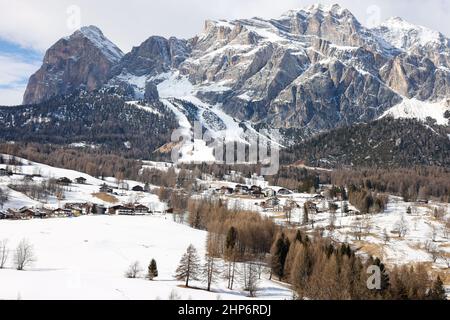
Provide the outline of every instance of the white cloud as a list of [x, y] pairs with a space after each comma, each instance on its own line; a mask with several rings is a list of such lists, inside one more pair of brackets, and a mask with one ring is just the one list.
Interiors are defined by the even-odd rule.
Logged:
[[39, 68], [39, 66], [36, 62], [32, 63], [25, 62], [11, 56], [4, 56], [0, 55], [0, 86], [10, 85], [15, 83], [22, 82], [25, 80]]
[[68, 22], [73, 22], [66, 10], [74, 4], [81, 8], [81, 25], [93, 24], [99, 26], [111, 40], [119, 45], [123, 51], [128, 51], [152, 35], [191, 37], [200, 32], [203, 26], [203, 21], [210, 18], [243, 18], [257, 16], [276, 17], [288, 9], [298, 8], [318, 2], [325, 3], [338, 3], [352, 11], [364, 23], [370, 18], [367, 9], [374, 5], [379, 6], [381, 18], [386, 19], [392, 16], [401, 16], [414, 23], [424, 25], [446, 33], [450, 29], [449, 0], [375, 0], [365, 1], [343, 0], [244, 0], [178, 0], [153, 1], [133, 0], [124, 1], [112, 0], [43, 0], [39, 1], [25, 0], [0, 0], [0, 37], [43, 51], [59, 38], [74, 32], [68, 26]]
[[20, 105], [22, 102], [24, 92], [27, 86], [23, 85], [22, 86], [18, 86], [9, 88], [0, 88], [0, 105], [3, 106], [13, 106]]
[[39, 67], [39, 63], [35, 61], [30, 62], [25, 62], [17, 58], [12, 56], [0, 55], [0, 105], [17, 105], [21, 104], [24, 92], [26, 88], [26, 83], [28, 79]]

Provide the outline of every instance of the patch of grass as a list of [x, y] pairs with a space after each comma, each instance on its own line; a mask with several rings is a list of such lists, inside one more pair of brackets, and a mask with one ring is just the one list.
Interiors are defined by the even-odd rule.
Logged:
[[93, 193], [92, 195], [97, 198], [103, 201], [114, 204], [119, 202], [117, 198], [115, 196], [105, 193]]

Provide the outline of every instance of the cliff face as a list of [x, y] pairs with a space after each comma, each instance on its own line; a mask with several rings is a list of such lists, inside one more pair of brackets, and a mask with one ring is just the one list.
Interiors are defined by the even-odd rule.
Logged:
[[25, 93], [23, 103], [26, 104], [33, 104], [48, 100], [50, 97], [68, 94], [77, 89], [84, 89], [88, 91], [92, 91], [101, 87], [107, 80], [112, 67], [119, 62], [123, 55], [121, 51], [105, 37], [98, 28], [92, 26], [82, 28], [71, 36], [60, 40], [46, 52], [42, 66], [30, 79]]

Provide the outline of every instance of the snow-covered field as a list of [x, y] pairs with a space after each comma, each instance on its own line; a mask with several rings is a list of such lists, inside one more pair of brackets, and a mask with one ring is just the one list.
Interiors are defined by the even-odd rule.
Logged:
[[[247, 295], [238, 285], [235, 291], [226, 290], [226, 283], [223, 279], [213, 286], [211, 293], [202, 289], [206, 286], [200, 281], [192, 285], [201, 289], [190, 289], [182, 288], [183, 283], [174, 280], [174, 274], [179, 261], [189, 244], [194, 244], [202, 258], [205, 251], [206, 232], [195, 230], [183, 225], [175, 223], [170, 216], [153, 216], [135, 217], [113, 216], [85, 216], [77, 218], [69, 218], [22, 221], [0, 221], [0, 238], [9, 240], [8, 247], [14, 249], [22, 238], [27, 238], [34, 247], [36, 260], [32, 266], [25, 271], [15, 271], [10, 262], [7, 269], [0, 270], [0, 299], [136, 299], [140, 300], [167, 299], [173, 290], [182, 299], [247, 299]], [[132, 262], [139, 261], [142, 267], [146, 268], [152, 258], [156, 259], [160, 276], [152, 282], [144, 278], [134, 279], [127, 279], [124, 274]], [[260, 286], [261, 290], [256, 299], [288, 299], [292, 297], [290, 290], [272, 281], [262, 280]]]
[[[0, 220], [0, 241], [8, 239], [9, 259], [5, 269], [0, 269], [0, 299], [168, 299], [172, 293], [182, 299], [249, 299], [238, 283], [233, 291], [226, 289], [226, 281], [220, 278], [212, 287], [212, 293], [202, 289], [206, 286], [200, 282], [193, 282], [192, 286], [200, 289], [187, 289], [182, 287], [183, 283], [174, 279], [175, 270], [182, 255], [190, 243], [196, 247], [201, 258], [205, 255], [206, 233], [174, 222], [171, 215], [158, 214], [143, 216], [83, 216], [76, 218], [59, 218], [12, 221], [8, 220]], [[109, 206], [113, 205], [94, 196], [99, 190], [99, 186], [106, 182], [113, 187], [117, 185], [113, 178], [102, 180], [76, 171], [57, 168], [19, 158], [24, 165], [13, 168], [17, 174], [0, 177], [0, 188], [8, 191], [9, 199], [4, 205], [3, 209], [18, 209], [24, 206], [36, 207], [58, 208], [66, 203], [87, 202]], [[12, 183], [21, 183], [25, 174], [38, 174], [42, 176], [32, 179], [37, 183], [50, 178], [66, 177], [73, 180], [79, 177], [87, 179], [86, 184], [80, 185], [74, 183], [65, 189], [65, 200], [59, 201], [52, 196], [43, 204], [7, 187]], [[124, 204], [137, 201], [147, 206], [153, 211], [164, 211], [166, 207], [154, 194], [124, 190], [116, 190], [119, 194], [114, 196], [118, 202]], [[13, 261], [15, 248], [22, 239], [27, 239], [34, 247], [36, 261], [25, 271], [15, 271]], [[286, 286], [267, 280], [268, 276], [264, 274], [256, 299], [291, 299], [292, 293]], [[126, 279], [125, 273], [131, 263], [139, 261], [144, 270], [153, 257], [157, 260], [159, 272], [159, 277], [153, 281], [146, 280], [143, 273], [140, 279]], [[146, 162], [143, 167], [169, 168], [162, 163]], [[130, 188], [141, 183], [133, 181], [126, 181]]]

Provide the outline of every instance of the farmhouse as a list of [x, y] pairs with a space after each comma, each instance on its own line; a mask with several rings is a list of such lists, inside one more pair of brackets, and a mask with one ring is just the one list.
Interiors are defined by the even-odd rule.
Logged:
[[63, 178], [59, 178], [56, 182], [58, 184], [64, 186], [69, 186], [72, 182], [69, 178], [65, 177], [61, 177]]
[[278, 192], [279, 195], [291, 195], [293, 192], [285, 188], [281, 188]]
[[78, 184], [86, 184], [87, 179], [86, 179], [83, 177], [79, 177], [75, 179], [75, 182]]
[[239, 194], [248, 194], [249, 192], [249, 188], [247, 186], [238, 184], [238, 186], [237, 184], [234, 190], [234, 193]]
[[229, 187], [223, 186], [221, 188], [217, 190], [220, 193], [224, 195], [230, 195], [234, 193], [234, 189]]
[[113, 193], [113, 188], [105, 184], [104, 184], [100, 187], [99, 191], [102, 193]]
[[144, 188], [142, 186], [138, 185], [136, 187], [135, 185], [132, 189], [132, 191], [137, 192], [144, 192]]
[[134, 215], [134, 208], [130, 207], [131, 206], [115, 205], [117, 206], [110, 207], [108, 210], [110, 214], [115, 215]]
[[149, 208], [141, 204], [139, 204], [134, 207], [135, 214], [140, 215], [148, 214], [150, 210], [149, 209]]

